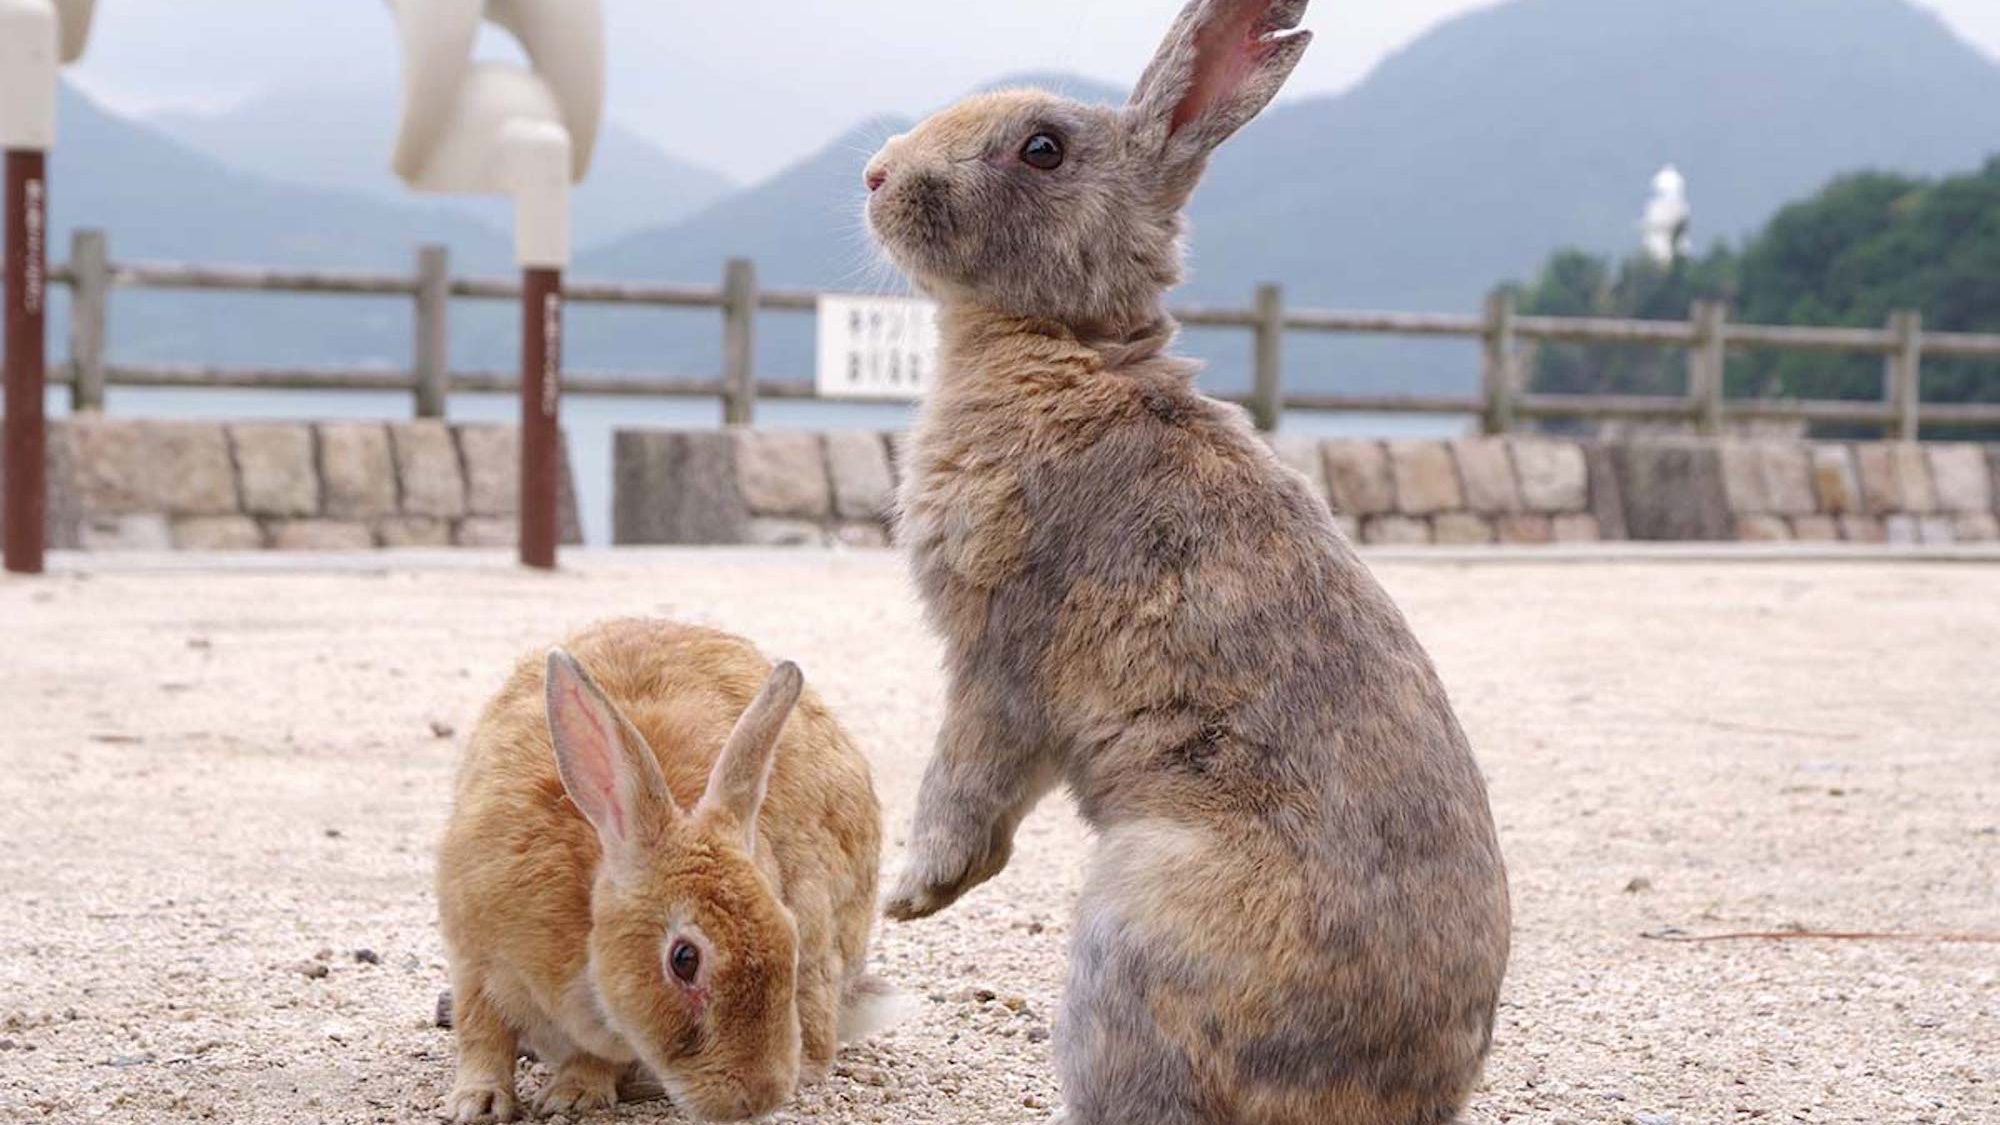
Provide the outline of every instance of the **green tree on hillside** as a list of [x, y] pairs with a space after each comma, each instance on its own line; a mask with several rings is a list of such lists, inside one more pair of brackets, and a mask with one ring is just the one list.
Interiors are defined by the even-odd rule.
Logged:
[[[1810, 201], [1783, 209], [1748, 247], [1741, 262], [1739, 316], [1751, 322], [1880, 326], [1896, 309], [1921, 309], [1928, 328], [1949, 331], [2000, 331], [2000, 157], [1978, 173], [1933, 182], [1871, 172], [1842, 179]], [[1866, 399], [1881, 394], [1881, 362], [1871, 357], [1818, 357], [1788, 352], [1749, 356], [1757, 385], [1787, 394]], [[1962, 361], [1926, 360], [1924, 397], [1941, 401], [2000, 400], [2000, 365]]]
[[[1719, 245], [1704, 257], [1667, 267], [1638, 255], [1614, 266], [1607, 260], [1574, 250], [1557, 253], [1521, 297], [1522, 311], [1532, 315], [1685, 320], [1696, 299], [1728, 299], [1733, 291], [1734, 259], [1728, 248]], [[1600, 391], [1668, 395], [1686, 392], [1684, 351], [1670, 348], [1567, 344], [1547, 344], [1537, 348], [1531, 386], [1536, 390], [1553, 393], [1587, 393]]]
[[[1730, 301], [1735, 319], [1751, 323], [1880, 327], [1896, 309], [1919, 308], [1931, 330], [2000, 332], [2000, 157], [1976, 173], [1935, 182], [1873, 172], [1840, 178], [1812, 199], [1785, 208], [1738, 253], [1720, 245], [1705, 257], [1667, 269], [1640, 257], [1618, 264], [1573, 250], [1557, 253], [1522, 292], [1522, 310], [1532, 314], [1685, 319], [1697, 297]], [[1552, 392], [1682, 393], [1685, 389], [1684, 352], [1668, 349], [1556, 346], [1539, 349], [1532, 373], [1533, 388]], [[1876, 357], [1761, 351], [1734, 355], [1729, 368], [1730, 394], [1871, 399], [1882, 394], [1882, 361]], [[2000, 401], [2000, 363], [1926, 359], [1923, 395], [1933, 401]]]

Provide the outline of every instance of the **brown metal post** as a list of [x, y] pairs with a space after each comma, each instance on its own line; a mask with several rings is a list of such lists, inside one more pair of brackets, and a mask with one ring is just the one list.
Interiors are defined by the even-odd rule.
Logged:
[[520, 558], [523, 565], [543, 569], [554, 569], [558, 536], [559, 434], [559, 410], [561, 390], [562, 271], [554, 268], [529, 267], [523, 271], [520, 496]]
[[8, 150], [5, 155], [4, 187], [5, 419], [4, 565], [7, 571], [23, 574], [41, 573], [44, 565], [46, 502], [45, 342], [46, 220], [45, 153], [32, 150]]

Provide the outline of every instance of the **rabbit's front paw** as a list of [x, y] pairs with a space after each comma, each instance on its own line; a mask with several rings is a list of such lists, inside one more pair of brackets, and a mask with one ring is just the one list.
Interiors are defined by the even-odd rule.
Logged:
[[536, 1094], [534, 1104], [536, 1115], [545, 1117], [560, 1113], [574, 1115], [616, 1106], [618, 1099], [618, 1082], [622, 1067], [592, 1059], [577, 1057], [564, 1063]]
[[446, 1098], [443, 1109], [443, 1118], [447, 1121], [464, 1125], [477, 1122], [511, 1122], [517, 1119], [519, 1105], [510, 1083], [505, 1085], [488, 1082], [461, 1082]]
[[948, 888], [933, 885], [919, 872], [907, 869], [898, 880], [884, 907], [885, 914], [894, 920], [905, 921], [926, 917], [937, 912], [956, 898], [956, 892]]
[[884, 906], [886, 915], [901, 922], [926, 917], [949, 906], [970, 889], [992, 877], [1005, 867], [1011, 852], [1010, 842], [996, 833], [976, 854], [973, 850], [914, 849]]

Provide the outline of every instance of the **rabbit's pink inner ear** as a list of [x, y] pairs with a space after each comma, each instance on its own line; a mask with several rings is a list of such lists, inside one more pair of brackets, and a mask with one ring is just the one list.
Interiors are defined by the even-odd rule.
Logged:
[[1259, 0], [1238, 0], [1225, 5], [1226, 10], [1195, 33], [1195, 62], [1189, 86], [1171, 115], [1169, 131], [1174, 134], [1238, 91], [1248, 77], [1258, 69], [1272, 45], [1260, 37], [1261, 15], [1267, 5]]
[[617, 736], [594, 710], [580, 683], [573, 681], [563, 687], [554, 728], [560, 756], [573, 768], [564, 772], [567, 783], [573, 773], [575, 784], [567, 786], [592, 820], [622, 836], [624, 829], [624, 815], [619, 798], [610, 740]]
[[625, 761], [622, 725], [610, 706], [567, 655], [551, 655], [547, 691], [549, 724], [560, 777], [571, 798], [606, 840], [625, 839], [631, 811], [628, 806], [634, 787], [621, 777]]

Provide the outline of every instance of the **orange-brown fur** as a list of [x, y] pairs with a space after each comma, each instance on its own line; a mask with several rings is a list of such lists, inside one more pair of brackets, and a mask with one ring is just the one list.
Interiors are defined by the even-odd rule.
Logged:
[[[786, 1097], [801, 1054], [808, 1072], [823, 1073], [834, 1054], [841, 999], [863, 970], [871, 923], [879, 849], [879, 810], [865, 761], [822, 702], [807, 690], [782, 732], [757, 824], [754, 862], [743, 862], [739, 824], [700, 805], [718, 750], [772, 668], [746, 641], [710, 630], [649, 619], [600, 623], [565, 645], [650, 747], [678, 809], [641, 810], [650, 861], [619, 887], [602, 871], [600, 837], [566, 793], [551, 742], [542, 654], [524, 658], [482, 716], [462, 759], [452, 815], [440, 853], [438, 885], [442, 927], [451, 957], [462, 1086], [487, 1099], [474, 1113], [512, 1108], [513, 1056], [524, 1043], [558, 1067], [552, 1086], [582, 1085], [581, 1108], [601, 1104], [620, 1071], [702, 1036], [702, 1050], [672, 1058], [667, 1087], [697, 1100], [704, 1115], [727, 1116], [727, 1095], [702, 1100], [702, 1088], [744, 1080], [726, 1073], [749, 1057], [793, 1052]], [[705, 1027], [672, 989], [662, 987], [659, 945], [669, 903], [699, 903], [701, 926], [717, 949], [748, 960], [797, 944], [796, 996], [787, 964], [767, 972], [718, 976]], [[655, 1049], [590, 1022], [588, 988], [623, 997]], [[768, 1030], [796, 1004], [796, 1043], [772, 1042]]]

